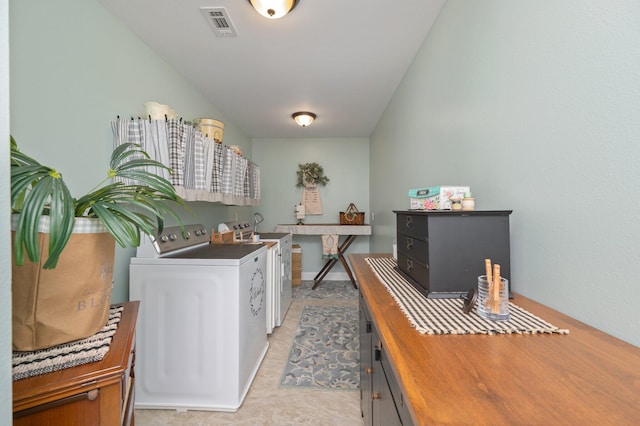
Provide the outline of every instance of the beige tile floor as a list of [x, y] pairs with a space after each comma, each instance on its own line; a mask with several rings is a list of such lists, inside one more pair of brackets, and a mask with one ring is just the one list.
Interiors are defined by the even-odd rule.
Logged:
[[282, 326], [275, 329], [269, 340], [270, 346], [247, 396], [243, 404], [236, 413], [195, 411], [179, 412], [172, 410], [135, 410], [135, 422], [137, 426], [186, 425], [275, 425], [361, 426], [363, 423], [360, 412], [360, 394], [358, 390], [319, 390], [302, 387], [284, 387], [280, 385], [280, 380], [302, 309], [303, 304], [327, 304], [332, 305], [357, 304], [357, 300], [348, 301], [320, 300], [294, 300]]

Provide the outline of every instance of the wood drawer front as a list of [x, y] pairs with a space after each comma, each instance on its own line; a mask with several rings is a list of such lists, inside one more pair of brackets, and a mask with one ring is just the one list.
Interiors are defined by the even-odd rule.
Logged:
[[425, 239], [420, 239], [410, 236], [402, 234], [398, 234], [397, 237], [398, 241], [397, 243], [398, 251], [407, 254], [409, 258], [417, 259], [424, 264], [428, 264], [429, 254], [429, 247], [428, 243], [423, 240]]
[[426, 290], [429, 291], [429, 267], [414, 258], [408, 256], [402, 252], [398, 252], [398, 259], [397, 261], [399, 269], [410, 277]]
[[426, 241], [428, 237], [428, 217], [424, 216], [415, 215], [397, 214], [397, 231], [399, 234], [403, 234], [420, 238]]
[[[19, 426], [44, 425], [80, 425], [99, 424], [101, 404], [101, 400], [100, 389], [93, 389], [90, 391], [83, 392], [60, 399], [51, 401], [13, 414], [13, 426]], [[94, 422], [98, 419], [98, 423]]]

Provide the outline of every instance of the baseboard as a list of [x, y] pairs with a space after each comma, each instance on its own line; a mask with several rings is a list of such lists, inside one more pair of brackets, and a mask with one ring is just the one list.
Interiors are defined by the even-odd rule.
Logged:
[[[329, 272], [324, 278], [324, 280], [329, 281], [342, 281], [349, 280], [349, 275], [345, 272]], [[318, 272], [303, 272], [301, 275], [301, 279], [305, 281], [310, 281], [314, 279]]]

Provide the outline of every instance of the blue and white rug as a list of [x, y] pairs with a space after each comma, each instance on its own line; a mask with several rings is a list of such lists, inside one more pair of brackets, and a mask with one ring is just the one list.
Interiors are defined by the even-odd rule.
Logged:
[[304, 305], [298, 326], [281, 380], [282, 385], [302, 386], [329, 389], [359, 389], [359, 314], [357, 305], [347, 306], [326, 306]]
[[327, 299], [350, 300], [358, 300], [358, 291], [348, 279], [344, 281], [322, 281], [318, 287], [312, 291], [313, 281], [302, 281], [299, 286], [293, 286], [292, 293], [293, 299]]

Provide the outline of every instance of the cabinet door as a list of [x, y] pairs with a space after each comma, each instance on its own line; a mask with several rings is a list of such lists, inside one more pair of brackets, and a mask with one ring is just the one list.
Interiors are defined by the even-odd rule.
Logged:
[[391, 367], [391, 363], [383, 347], [380, 354], [380, 360], [382, 368], [382, 374], [383, 372], [391, 395], [393, 399], [395, 409], [401, 421], [404, 426], [413, 425], [405, 397], [402, 392]]
[[373, 404], [372, 410], [373, 420], [373, 425], [380, 426], [387, 426], [402, 425], [400, 417], [397, 411], [393, 397], [390, 388], [383, 370], [381, 361], [382, 357], [382, 346], [378, 337], [374, 334], [374, 367], [375, 373], [373, 376], [373, 390], [372, 394]]
[[360, 349], [360, 382], [361, 404], [361, 413], [363, 417], [365, 425], [372, 425], [372, 402], [373, 382], [372, 384], [373, 373], [372, 322], [361, 295], [360, 298], [359, 327]]

